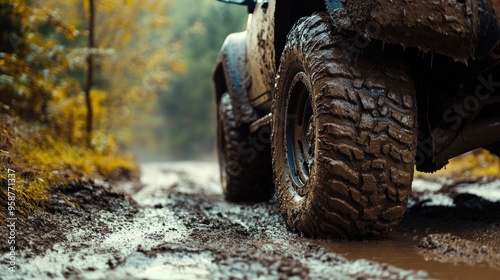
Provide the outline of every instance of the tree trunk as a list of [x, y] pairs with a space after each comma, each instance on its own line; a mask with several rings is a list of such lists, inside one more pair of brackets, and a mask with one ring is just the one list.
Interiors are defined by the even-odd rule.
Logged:
[[[92, 136], [93, 128], [93, 111], [91, 99], [91, 90], [93, 85], [94, 67], [94, 59], [92, 54], [89, 54], [87, 58], [87, 64], [88, 68], [87, 75], [87, 82], [85, 92], [85, 98], [87, 110], [86, 128], [87, 138], [87, 146], [91, 147]], [[92, 52], [95, 47], [95, 42], [94, 38], [95, 34], [95, 6], [94, 0], [88, 0], [90, 5], [89, 26], [89, 48]]]

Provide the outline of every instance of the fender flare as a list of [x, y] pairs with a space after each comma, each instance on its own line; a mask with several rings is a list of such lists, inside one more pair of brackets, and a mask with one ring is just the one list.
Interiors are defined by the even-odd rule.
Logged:
[[[482, 0], [476, 1], [470, 0], [453, 3], [444, 3], [435, 4], [433, 0], [409, 1], [400, 0], [396, 1], [382, 0], [353, 0], [349, 1], [339, 0], [322, 0], [335, 25], [341, 29], [353, 31], [369, 39], [379, 40], [384, 42], [418, 49], [424, 52], [435, 52], [452, 58], [457, 61], [467, 64], [468, 59], [476, 59], [485, 57], [500, 46], [500, 8], [497, 0]], [[435, 14], [450, 20], [436, 28], [440, 21], [435, 19]], [[429, 14], [429, 17], [418, 17], [412, 11], [416, 10], [416, 4], [421, 13]]]
[[257, 120], [260, 117], [251, 104], [248, 97], [248, 89], [251, 85], [251, 80], [246, 68], [246, 41], [247, 31], [230, 34], [226, 39], [222, 47], [216, 62], [216, 66], [213, 73], [213, 79], [215, 88], [216, 100], [218, 105], [222, 95], [227, 91], [230, 95], [236, 120], [239, 125], [249, 124]]

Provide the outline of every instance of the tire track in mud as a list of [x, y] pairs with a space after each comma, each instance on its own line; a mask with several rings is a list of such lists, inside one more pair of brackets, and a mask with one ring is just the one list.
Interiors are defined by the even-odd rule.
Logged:
[[[108, 272], [122, 265], [129, 255], [133, 254], [140, 248], [150, 248], [166, 242], [182, 239], [186, 230], [181, 224], [176, 222], [172, 212], [154, 208], [140, 208], [136, 212], [132, 207], [110, 211], [89, 206], [85, 206], [86, 211], [82, 211], [77, 215], [69, 215], [72, 213], [65, 213], [65, 207], [57, 211], [63, 211], [50, 220], [54, 228], [51, 233], [57, 241], [44, 252], [35, 253], [32, 249], [22, 250], [17, 273], [11, 274], [0, 270], [1, 279], [47, 279], [70, 278], [97, 279], [108, 278]], [[36, 245], [37, 241], [36, 231], [30, 241]], [[66, 218], [72, 222], [65, 223]], [[61, 221], [58, 225], [55, 220]]]
[[[445, 196], [453, 190], [449, 197], [454, 205], [475, 205], [471, 199], [463, 201], [466, 185], [441, 191], [444, 182], [418, 182], [407, 215], [402, 224], [385, 240], [357, 241], [314, 240], [303, 238], [287, 230], [279, 212], [276, 201], [257, 204], [234, 204], [224, 201], [218, 179], [218, 166], [212, 163], [186, 162], [184, 163], [143, 164], [142, 188], [130, 184], [123, 184], [115, 188], [130, 195], [137, 204], [135, 208], [120, 206], [124, 203], [106, 203], [119, 209], [103, 209], [93, 205], [91, 199], [78, 215], [62, 207], [52, 225], [59, 225], [59, 230], [51, 231], [52, 235], [60, 234], [60, 238], [48, 250], [23, 250], [18, 272], [14, 275], [7, 274], [4, 266], [0, 268], [1, 279], [56, 279], [60, 278], [87, 279], [249, 279], [257, 278], [274, 279], [294, 278], [299, 279], [426, 279], [430, 277], [447, 278], [446, 269], [480, 275], [495, 275], [497, 269], [475, 270], [480, 263], [465, 264], [452, 258], [444, 258], [441, 249], [449, 243], [446, 238], [436, 237], [442, 246], [432, 252], [429, 248], [417, 248], [418, 242], [432, 234], [445, 234], [450, 232], [462, 240], [475, 240], [474, 246], [489, 245], [493, 254], [499, 246], [498, 215], [483, 223], [469, 222], [475, 218], [463, 214], [464, 208], [457, 209], [443, 205], [439, 200], [432, 201], [432, 192]], [[476, 214], [492, 213], [496, 208], [489, 208]], [[495, 183], [482, 183], [481, 190], [491, 186]], [[93, 200], [107, 199], [107, 196], [97, 197]], [[439, 260], [450, 263], [439, 265]], [[37, 243], [36, 236], [31, 242]], [[499, 207], [494, 202], [491, 207]], [[466, 252], [458, 247], [458, 252]]]
[[[178, 163], [161, 165], [145, 165], [143, 174], [145, 187], [133, 196], [136, 201], [144, 207], [153, 207], [174, 212], [174, 216], [184, 225], [188, 232], [184, 239], [176, 242], [166, 242], [148, 250], [142, 249], [127, 258], [122, 268], [117, 268], [111, 275], [132, 275], [155, 278], [150, 273], [154, 272], [158, 275], [169, 275], [174, 278], [203, 278], [224, 279], [283, 278], [346, 279], [367, 278], [413, 279], [426, 278], [426, 273], [399, 269], [394, 267], [365, 260], [350, 261], [343, 257], [305, 240], [287, 230], [279, 213], [277, 202], [254, 204], [232, 204], [223, 200], [218, 180], [218, 166], [208, 163]], [[152, 178], [164, 178], [156, 181]]]
[[395, 267], [365, 260], [350, 261], [343, 257], [305, 240], [287, 230], [279, 214], [276, 202], [256, 204], [232, 204], [223, 200], [218, 180], [218, 167], [212, 163], [190, 163], [150, 164], [143, 165], [143, 188], [137, 188], [126, 184], [119, 187], [124, 192], [129, 193], [138, 204], [138, 211], [134, 214], [108, 211], [97, 209], [66, 230], [65, 236], [46, 251], [30, 255], [24, 252], [16, 274], [5, 278], [6, 273], [0, 270], [3, 279], [55, 279], [62, 278], [85, 279], [237, 279], [265, 278], [278, 279], [288, 278], [343, 279], [368, 278], [416, 279], [427, 277], [425, 273], [399, 269]]

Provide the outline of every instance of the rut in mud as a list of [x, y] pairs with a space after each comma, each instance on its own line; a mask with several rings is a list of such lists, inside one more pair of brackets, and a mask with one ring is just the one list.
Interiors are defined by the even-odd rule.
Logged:
[[13, 274], [0, 267], [1, 279], [103, 278], [118, 279], [129, 278], [156, 279], [203, 278], [216, 279], [269, 277], [277, 279], [290, 277], [324, 279], [388, 278], [399, 279], [471, 277], [481, 275], [484, 279], [498, 274], [500, 232], [499, 205], [493, 198], [500, 190], [498, 181], [480, 182], [482, 187], [475, 188], [487, 193], [490, 201], [465, 192], [470, 185], [448, 185], [447, 190], [440, 193], [436, 186], [448, 183], [418, 181], [406, 216], [401, 225], [384, 240], [356, 241], [317, 240], [303, 238], [286, 229], [276, 202], [253, 204], [234, 204], [224, 201], [220, 189], [216, 164], [191, 162], [187, 163], [149, 164], [143, 165], [143, 187], [129, 183], [120, 185], [120, 191], [130, 194], [133, 200], [115, 193], [117, 188], [101, 183], [86, 183], [81, 186], [68, 186], [61, 189], [75, 205], [70, 208], [61, 195], [54, 197], [51, 213], [25, 222], [22, 227], [30, 229], [19, 233], [22, 243], [17, 272]]

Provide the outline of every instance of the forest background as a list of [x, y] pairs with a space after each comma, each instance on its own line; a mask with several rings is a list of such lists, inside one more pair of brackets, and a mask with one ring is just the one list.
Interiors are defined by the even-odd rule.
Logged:
[[174, 55], [182, 65], [180, 69], [176, 68], [170, 69], [169, 76], [166, 86], [159, 89], [157, 93], [158, 101], [153, 109], [154, 114], [149, 114], [145, 119], [140, 121], [141, 126], [148, 134], [143, 137], [134, 139], [132, 147], [136, 154], [143, 160], [175, 160], [208, 158], [215, 159], [216, 123], [215, 102], [211, 78], [217, 55], [227, 35], [231, 33], [243, 31], [247, 20], [247, 10], [245, 6], [230, 5], [212, 0], [175, 0], [172, 4], [166, 17], [169, 22], [169, 27], [164, 30], [167, 41], [166, 51], [170, 51], [168, 45], [177, 46], [172, 50]]
[[148, 0], [144, 1], [124, 0], [95, 0], [95, 48], [90, 49], [88, 43], [89, 0], [49, 1], [34, 0], [28, 1], [2, 1], [2, 47], [2, 69], [0, 81], [2, 110], [50, 124], [70, 142], [77, 143], [86, 136], [84, 132], [86, 111], [83, 92], [86, 84], [86, 57], [93, 53], [95, 73], [91, 95], [94, 108], [92, 145], [102, 149], [117, 145], [131, 148], [143, 159], [163, 160], [197, 158], [211, 154], [214, 150], [215, 128], [215, 118], [211, 74], [218, 51], [228, 33], [244, 30], [246, 11], [245, 7], [224, 4], [213, 0]]
[[12, 171], [17, 172], [17, 201], [21, 214], [27, 214], [39, 208], [49, 198], [52, 187], [87, 178], [103, 178], [107, 180], [128, 180], [138, 177], [137, 159], [144, 161], [156, 161], [198, 159], [215, 159], [215, 103], [211, 78], [217, 54], [228, 33], [244, 30], [247, 15], [245, 6], [230, 5], [210, 0], [0, 0], [0, 167], [2, 191], [0, 205], [7, 205], [7, 188]]

